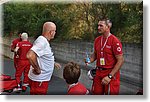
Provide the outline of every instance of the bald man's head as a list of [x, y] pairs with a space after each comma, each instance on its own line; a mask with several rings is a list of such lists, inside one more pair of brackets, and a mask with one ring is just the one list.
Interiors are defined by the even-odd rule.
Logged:
[[43, 26], [43, 30], [42, 35], [48, 39], [49, 40], [54, 38], [56, 29], [56, 25], [52, 22], [45, 22]]
[[48, 32], [51, 30], [54, 30], [51, 28], [56, 28], [56, 25], [52, 22], [45, 22], [43, 26], [43, 33]]

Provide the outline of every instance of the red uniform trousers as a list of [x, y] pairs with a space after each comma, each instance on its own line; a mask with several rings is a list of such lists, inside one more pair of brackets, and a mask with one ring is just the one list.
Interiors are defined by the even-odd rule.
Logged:
[[48, 85], [49, 81], [37, 82], [39, 81], [34, 81], [30, 79], [29, 79], [30, 93], [30, 95], [46, 95], [48, 90]]
[[103, 78], [109, 74], [112, 70], [112, 69], [103, 70], [97, 69], [96, 71], [96, 75], [93, 80], [92, 91], [93, 94], [100, 95], [108, 94], [113, 95], [118, 95], [119, 94], [120, 82], [120, 73], [119, 70], [111, 80], [109, 84], [107, 85], [102, 85], [101, 82]]
[[[14, 66], [16, 70], [17, 68], [19, 59], [18, 58], [14, 58]], [[14, 57], [15, 57], [15, 56], [14, 55]]]
[[30, 64], [28, 60], [19, 60], [18, 63], [18, 67], [16, 69], [16, 74], [15, 75], [17, 83], [19, 84], [21, 80], [20, 78], [21, 78], [23, 72], [24, 76], [23, 83], [26, 84], [30, 83], [29, 82], [28, 73], [30, 68]]

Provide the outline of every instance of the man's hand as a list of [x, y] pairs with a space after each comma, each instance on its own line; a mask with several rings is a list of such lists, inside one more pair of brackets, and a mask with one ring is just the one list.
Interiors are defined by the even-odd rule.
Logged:
[[89, 63], [90, 65], [90, 62], [88, 62], [87, 63], [86, 58], [84, 58], [84, 62], [86, 65], [86, 67]]
[[55, 68], [60, 69], [61, 67], [61, 65], [60, 64], [55, 62], [54, 65]]
[[87, 65], [94, 62], [97, 58], [96, 57], [96, 52], [94, 51], [89, 58], [84, 58], [84, 61], [86, 65]]
[[103, 78], [101, 84], [104, 85], [108, 85], [110, 83], [111, 79], [107, 76]]
[[39, 69], [34, 69], [32, 70], [35, 75], [37, 75], [41, 74], [41, 70]]
[[27, 59], [28, 59], [30, 63], [33, 68], [32, 71], [35, 75], [39, 75], [41, 72], [41, 70], [38, 64], [37, 59], [37, 55], [34, 51], [30, 50], [29, 50], [27, 54]]

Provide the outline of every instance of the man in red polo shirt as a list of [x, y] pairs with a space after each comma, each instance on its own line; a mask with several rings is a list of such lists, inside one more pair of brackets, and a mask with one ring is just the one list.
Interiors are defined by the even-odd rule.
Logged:
[[96, 75], [93, 80], [92, 91], [93, 94], [97, 94], [102, 95], [106, 94], [115, 95], [119, 94], [120, 82], [120, 73], [119, 71], [124, 61], [122, 49], [122, 45], [118, 38], [114, 36], [114, 35], [110, 33], [110, 29], [112, 25], [112, 24], [109, 19], [101, 19], [98, 23], [98, 32], [103, 35], [96, 38], [94, 42], [94, 51], [90, 58], [90, 63], [94, 62], [96, 59], [96, 64], [97, 68], [96, 71]]
[[[16, 47], [17, 43], [21, 41], [21, 32], [18, 32], [19, 37], [13, 40], [11, 44], [11, 51], [14, 52], [14, 50]], [[19, 56], [15, 53], [14, 54], [14, 64], [15, 70], [17, 67], [17, 65]]]
[[24, 92], [29, 84], [29, 82], [28, 73], [30, 68], [30, 64], [26, 56], [28, 51], [29, 51], [32, 46], [32, 45], [28, 40], [28, 34], [26, 33], [22, 33], [21, 36], [22, 41], [17, 43], [16, 47], [14, 51], [19, 57], [18, 65], [16, 69], [16, 73], [15, 75], [18, 86], [18, 89], [20, 89], [20, 86], [19, 85], [21, 81], [20, 79], [22, 75], [22, 73], [24, 74], [23, 85], [22, 84], [22, 89]]

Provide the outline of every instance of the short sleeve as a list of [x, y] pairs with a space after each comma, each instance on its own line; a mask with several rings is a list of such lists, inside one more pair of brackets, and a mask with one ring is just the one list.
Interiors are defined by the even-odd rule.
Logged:
[[94, 42], [94, 51], [96, 51], [96, 39]]
[[11, 44], [11, 48], [14, 49], [16, 47], [15, 42], [14, 40]]
[[113, 47], [113, 51], [115, 55], [119, 55], [123, 54], [122, 48], [122, 44], [121, 43], [118, 39], [114, 39]]
[[11, 46], [11, 48], [14, 48], [14, 45], [12, 41]]
[[20, 47], [21, 45], [21, 43], [19, 41], [16, 45], [16, 47]]
[[39, 39], [38, 37], [36, 41], [35, 39], [35, 41], [32, 48], [30, 49], [33, 50], [39, 57], [43, 55], [44, 55], [44, 51], [45, 47], [46, 43], [45, 45], [45, 40], [39, 37]]

